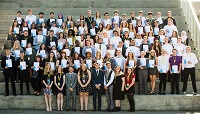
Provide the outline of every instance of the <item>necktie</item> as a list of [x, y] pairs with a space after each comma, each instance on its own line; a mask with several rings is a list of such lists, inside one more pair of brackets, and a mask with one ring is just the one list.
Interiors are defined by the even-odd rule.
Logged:
[[141, 23], [142, 26], [142, 17], [140, 17]]
[[99, 71], [97, 69], [97, 77], [99, 75]]
[[101, 44], [99, 44], [99, 48], [101, 51]]
[[52, 42], [52, 38], [50, 38], [50, 42]]
[[6, 57], [6, 60], [9, 60], [9, 57]]

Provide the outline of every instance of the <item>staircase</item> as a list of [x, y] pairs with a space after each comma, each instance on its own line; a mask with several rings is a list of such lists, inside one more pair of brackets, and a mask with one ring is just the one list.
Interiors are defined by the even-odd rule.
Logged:
[[[100, 11], [102, 17], [105, 12], [109, 12], [110, 18], [113, 16], [113, 13], [116, 9], [120, 11], [121, 16], [124, 12], [129, 16], [130, 12], [134, 11], [137, 16], [139, 9], [143, 11], [145, 17], [147, 17], [147, 12], [152, 11], [155, 17], [156, 12], [160, 11], [162, 13], [162, 17], [165, 18], [167, 17], [167, 12], [168, 10], [172, 11], [173, 16], [177, 22], [177, 26], [179, 33], [184, 30], [188, 32], [187, 34], [190, 38], [190, 33], [188, 30], [188, 26], [185, 22], [185, 18], [182, 13], [182, 9], [180, 7], [180, 0], [50, 0], [0, 0], [0, 50], [0, 58], [5, 55], [5, 48], [10, 48], [10, 41], [7, 39], [9, 27], [12, 25], [12, 21], [16, 15], [16, 13], [18, 10], [22, 12], [23, 19], [29, 13], [27, 12], [30, 7], [33, 11], [33, 14], [38, 17], [39, 12], [44, 12], [46, 20], [49, 18], [49, 14], [52, 10], [57, 18], [58, 13], [62, 12], [65, 18], [69, 15], [72, 15], [74, 21], [78, 19], [80, 14], [84, 14], [86, 17], [86, 13], [89, 8], [92, 12], [93, 17], [97, 11]], [[199, 96], [184, 95], [174, 95], [158, 96], [160, 95], [144, 96], [145, 95], [140, 96], [136, 95], [136, 110], [200, 110], [200, 105], [198, 101], [200, 100]], [[5, 109], [9, 107], [14, 108], [18, 108], [25, 109], [23, 108], [32, 109], [44, 109], [45, 107], [43, 96], [36, 97], [34, 96], [26, 96], [8, 97], [3, 97], [4, 91], [4, 80], [2, 70], [0, 67], [0, 109]], [[197, 86], [200, 85], [200, 72], [196, 69], [197, 87], [200, 93], [200, 87]], [[129, 108], [127, 99], [122, 102], [122, 108], [127, 110]], [[192, 85], [190, 81], [188, 84], [188, 92], [192, 94]], [[106, 108], [106, 100], [104, 95], [103, 98], [103, 108]], [[170, 83], [167, 83], [167, 89], [166, 93], [170, 93]], [[92, 96], [90, 96], [90, 102], [89, 109], [92, 109]], [[19, 94], [19, 84], [16, 82], [17, 94]], [[53, 104], [55, 110], [56, 106], [56, 102], [54, 97]], [[190, 46], [194, 48], [193, 45], [193, 41], [190, 41]], [[195, 67], [200, 70], [200, 63]], [[136, 83], [136, 93], [138, 89], [138, 83]], [[180, 91], [182, 88], [183, 83], [180, 83]], [[158, 82], [156, 85], [156, 91], [158, 91]], [[193, 50], [194, 54], [198, 51]], [[42, 104], [44, 104], [40, 107], [37, 107]], [[77, 105], [79, 109], [79, 103]], [[33, 93], [32, 87], [31, 92]], [[76, 101], [78, 102], [78, 97]]]

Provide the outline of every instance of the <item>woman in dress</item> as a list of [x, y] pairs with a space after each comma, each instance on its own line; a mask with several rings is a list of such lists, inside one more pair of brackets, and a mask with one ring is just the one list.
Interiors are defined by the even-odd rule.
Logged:
[[[86, 68], [86, 64], [82, 64], [80, 69], [78, 73], [78, 84], [77, 86], [78, 90], [77, 90], [80, 96], [81, 111], [83, 111], [83, 108], [86, 112], [88, 109], [88, 98], [89, 94], [91, 91], [91, 83], [90, 85], [91, 77], [91, 72]], [[85, 103], [85, 107], [84, 109], [84, 104], [82, 103]]]
[[121, 109], [121, 100], [124, 100], [125, 98], [124, 92], [125, 80], [123, 72], [122, 73], [121, 68], [120, 66], [116, 66], [115, 71], [114, 83], [113, 94], [113, 100], [115, 100], [115, 111], [120, 111]]
[[62, 51], [60, 55], [62, 56], [57, 60], [56, 64], [56, 68], [57, 67], [61, 65], [62, 69], [63, 67], [63, 72], [66, 73], [68, 73], [68, 69], [70, 64], [71, 64], [69, 59], [66, 55], [66, 52], [64, 51]]
[[154, 61], [154, 62], [151, 66], [149, 63], [149, 71], [150, 79], [151, 83], [150, 81], [151, 89], [151, 90], [148, 94], [152, 95], [150, 94], [156, 94], [155, 90], [154, 92], [156, 82], [157, 68], [157, 60], [158, 62], [156, 55], [155, 50], [151, 50], [150, 53], [149, 57], [149, 61]]
[[[15, 41], [19, 39], [19, 26], [17, 21], [15, 21], [17, 20], [13, 21], [13, 23], [9, 30], [9, 35], [12, 35], [11, 39], [11, 43], [13, 47]], [[18, 31], [15, 30], [18, 29]]]
[[52, 88], [51, 90], [53, 83], [53, 78], [54, 74], [52, 70], [51, 71], [51, 67], [50, 63], [46, 63], [45, 66], [43, 79], [42, 83], [43, 81], [44, 88], [43, 86], [45, 99], [46, 107], [46, 111], [52, 111], [52, 96], [51, 98], [52, 94]]
[[65, 82], [65, 74], [62, 70], [62, 66], [59, 65], [57, 69], [57, 72], [55, 76], [54, 77], [54, 83], [56, 88], [55, 91], [56, 89], [57, 103], [58, 111], [63, 111], [63, 96], [65, 89], [64, 90]]
[[128, 111], [133, 112], [135, 111], [135, 102], [134, 97], [135, 89], [134, 85], [135, 87], [135, 76], [133, 72], [133, 69], [130, 67], [128, 67], [127, 72], [125, 75], [125, 91], [129, 102], [130, 108], [131, 109]]
[[[39, 50], [38, 50], [36, 55], [40, 55], [42, 58], [42, 60], [45, 60], [47, 58], [48, 52], [45, 44], [41, 44]], [[44, 52], [44, 53], [43, 54], [43, 52]]]
[[152, 45], [152, 50], [155, 50], [156, 54], [155, 53], [156, 57], [157, 57], [161, 55], [161, 46], [159, 40], [155, 40], [153, 46]]
[[135, 74], [136, 62], [137, 62], [134, 56], [134, 53], [132, 52], [128, 52], [128, 55], [126, 60], [124, 64], [125, 67], [124, 72], [125, 73], [127, 73], [127, 70], [129, 67], [133, 69], [133, 73]]

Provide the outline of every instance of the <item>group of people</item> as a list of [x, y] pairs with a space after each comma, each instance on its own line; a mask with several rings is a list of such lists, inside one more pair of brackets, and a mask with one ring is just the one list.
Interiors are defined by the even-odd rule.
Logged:
[[[130, 19], [125, 13], [120, 18], [118, 9], [114, 11], [114, 15], [110, 20], [108, 12], [104, 13], [104, 18], [101, 19], [100, 12], [96, 12], [96, 16], [93, 18], [91, 9], [87, 11], [87, 16], [80, 15], [80, 19], [74, 21], [71, 16], [67, 16], [67, 20], [65, 21], [63, 14], [59, 13], [57, 18], [54, 17], [54, 12], [50, 12], [50, 18], [46, 20], [43, 12], [39, 12], [39, 18], [32, 14], [32, 10], [30, 8], [25, 19], [21, 18], [21, 12], [17, 11], [17, 17], [14, 19], [13, 24], [10, 28], [9, 33], [11, 37], [12, 48], [6, 50], [6, 56], [3, 57], [1, 65], [4, 70], [5, 82], [5, 96], [9, 96], [8, 83], [10, 78], [12, 87], [13, 95], [16, 96], [15, 82], [19, 80], [20, 84], [20, 95], [23, 95], [23, 83], [25, 79], [27, 90], [27, 95], [30, 95], [29, 83], [31, 78], [31, 84], [34, 90], [34, 94], [38, 97], [43, 87], [47, 111], [52, 111], [52, 95], [56, 93], [58, 110], [63, 110], [63, 96], [66, 95], [66, 104], [67, 110], [71, 109], [76, 111], [76, 93], [79, 93], [80, 101], [81, 111], [88, 111], [88, 98], [89, 94], [93, 94], [93, 111], [101, 111], [101, 96], [105, 91], [108, 106], [107, 111], [121, 111], [121, 100], [124, 100], [126, 94], [130, 105], [130, 112], [135, 111], [135, 103], [134, 99], [135, 89], [135, 81], [139, 81], [139, 89], [138, 94], [150, 95], [155, 94], [156, 79], [159, 79], [159, 95], [165, 95], [166, 85], [167, 80], [171, 82], [171, 94], [180, 94], [179, 86], [180, 78], [183, 84], [182, 94], [186, 94], [188, 78], [191, 75], [192, 85], [194, 90], [193, 94], [197, 95], [195, 75], [195, 66], [198, 62], [195, 54], [191, 52], [191, 48], [188, 44], [188, 39], [185, 31], [181, 31], [181, 36], [178, 35], [178, 31], [176, 25], [176, 21], [172, 16], [172, 12], [168, 10], [168, 18], [162, 19], [161, 12], [157, 12], [157, 18], [153, 19], [153, 12], [148, 12], [148, 18], [143, 17], [143, 11], [139, 11], [137, 18], [134, 12], [130, 12]], [[73, 102], [72, 109], [70, 106], [70, 96], [72, 96]], [[148, 77], [150, 81], [151, 90], [148, 90]], [[96, 97], [98, 97], [98, 105], [96, 105]]]

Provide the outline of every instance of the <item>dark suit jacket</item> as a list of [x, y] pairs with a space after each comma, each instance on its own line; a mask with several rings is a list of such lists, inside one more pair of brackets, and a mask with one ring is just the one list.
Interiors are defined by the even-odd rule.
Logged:
[[144, 75], [148, 75], [148, 68], [149, 60], [150, 59], [146, 58], [146, 66], [142, 66], [143, 68], [144, 69], [140, 69], [139, 66], [141, 65], [140, 61], [140, 57], [137, 61], [138, 73], [137, 75], [139, 76]]
[[[83, 58], [82, 53], [83, 48], [81, 46], [80, 48], [80, 52], [79, 57]], [[71, 50], [71, 57], [73, 57], [75, 47], [74, 46]]]
[[[27, 42], [27, 43], [31, 43], [32, 47], [33, 45], [33, 38], [29, 36], [26, 37], [28, 37]], [[20, 45], [21, 43], [22, 42], [20, 41], [25, 40], [25, 36], [23, 35], [24, 36], [20, 36], [19, 39]]]
[[7, 69], [5, 69], [6, 63], [6, 56], [2, 57], [1, 67], [3, 68], [3, 73], [4, 75], [8, 75], [10, 72], [13, 76], [14, 75], [15, 67], [15, 58], [12, 56], [10, 56], [10, 58], [12, 61], [12, 67], [11, 67]]
[[[28, 67], [26, 67], [26, 70], [19, 70], [21, 69], [17, 67], [20, 65], [20, 59], [22, 58], [18, 58], [16, 62], [16, 65], [15, 65], [19, 72], [20, 71], [27, 71], [28, 74]], [[25, 64], [29, 66], [28, 61], [28, 60], [24, 58], [24, 61], [27, 63]]]
[[[50, 36], [46, 36], [46, 46], [50, 46]], [[57, 38], [53, 36], [52, 38], [52, 42], [55, 42], [56, 44], [57, 47], [57, 41], [58, 39]]]
[[91, 21], [90, 22], [89, 17], [86, 17], [85, 20], [86, 24], [87, 22], [87, 27], [90, 28], [91, 26], [91, 22], [94, 21], [94, 17], [91, 17]]
[[[75, 91], [76, 90], [77, 80], [77, 74], [76, 73], [72, 73], [72, 87], [74, 90]], [[70, 83], [70, 73], [67, 73], [66, 76], [66, 85], [67, 89], [71, 88]]]
[[132, 23], [132, 20], [137, 20], [137, 18], [133, 17], [134, 18], [129, 18], [127, 21], [127, 23]]
[[101, 84], [101, 87], [103, 87], [104, 81], [104, 74], [103, 70], [99, 70], [99, 74], [97, 75], [96, 69], [93, 69], [91, 74], [92, 78], [92, 84], [94, 88], [96, 84]]
[[[98, 31], [98, 28], [96, 27], [94, 27], [95, 31], [96, 35]], [[92, 27], [91, 27], [89, 29], [88, 27], [88, 32], [90, 35], [90, 29], [92, 29]]]
[[173, 23], [176, 27], [176, 22], [174, 18], [172, 17], [168, 17], [163, 21], [164, 25], [164, 26], [168, 24], [168, 18], [172, 18], [173, 22]]

